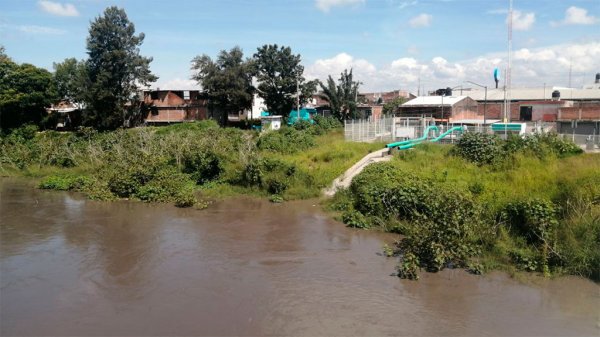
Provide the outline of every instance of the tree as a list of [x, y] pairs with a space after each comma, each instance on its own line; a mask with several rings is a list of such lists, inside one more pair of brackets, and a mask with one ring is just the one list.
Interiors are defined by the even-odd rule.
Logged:
[[280, 46], [274, 44], [261, 46], [254, 55], [254, 59], [257, 78], [259, 82], [258, 88], [258, 94], [264, 99], [268, 109], [273, 114], [286, 116], [296, 107], [298, 92], [298, 88], [300, 92], [300, 104], [304, 104], [314, 93], [317, 85], [317, 81], [306, 81], [303, 75], [304, 66], [300, 65], [301, 60], [301, 56], [292, 54], [291, 48]]
[[56, 92], [51, 73], [45, 69], [39, 68], [29, 64], [18, 64], [12, 61], [4, 52], [4, 48], [0, 48], [0, 128], [5, 130], [21, 126], [25, 124], [32, 123], [40, 125], [47, 114], [46, 110], [56, 98]]
[[84, 123], [99, 129], [113, 129], [130, 123], [140, 116], [140, 110], [137, 104], [136, 94], [141, 86], [146, 86], [150, 83], [156, 81], [157, 77], [150, 72], [149, 65], [153, 58], [140, 56], [139, 47], [144, 39], [144, 34], [135, 35], [135, 28], [133, 23], [129, 21], [124, 10], [113, 6], [106, 9], [102, 16], [96, 18], [91, 24], [87, 41], [87, 48], [89, 57], [86, 62], [85, 91], [83, 97], [86, 107], [84, 113]]
[[385, 103], [383, 107], [383, 114], [386, 115], [392, 114], [396, 113], [401, 105], [407, 101], [407, 99], [403, 97], [397, 97], [390, 101]]
[[53, 63], [54, 71], [54, 79], [56, 86], [59, 99], [68, 101], [71, 103], [80, 103], [83, 98], [84, 92], [83, 86], [86, 73], [85, 61], [78, 61], [74, 58], [67, 58], [61, 63]]
[[337, 86], [330, 74], [325, 85], [320, 82], [320, 86], [322, 91], [321, 96], [328, 101], [333, 115], [341, 121], [356, 116], [357, 108], [357, 104], [358, 88], [361, 83], [353, 80], [352, 68], [349, 72], [346, 68], [341, 74]]
[[235, 113], [252, 108], [254, 89], [252, 85], [253, 65], [251, 60], [244, 60], [242, 50], [237, 46], [228, 51], [222, 50], [215, 61], [205, 54], [197, 57], [192, 60], [192, 70], [196, 71], [192, 78], [196, 80], [208, 95], [209, 109], [211, 113], [215, 113], [219, 123], [223, 125], [227, 123], [227, 118], [229, 113]]

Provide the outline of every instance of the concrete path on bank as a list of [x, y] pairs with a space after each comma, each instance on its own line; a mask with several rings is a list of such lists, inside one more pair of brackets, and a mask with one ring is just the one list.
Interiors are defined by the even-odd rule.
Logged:
[[323, 191], [324, 195], [328, 197], [332, 197], [337, 191], [341, 189], [348, 188], [353, 178], [361, 172], [367, 166], [373, 163], [389, 161], [392, 157], [389, 153], [389, 148], [383, 148], [385, 149], [378, 150], [368, 154], [333, 181], [332, 185], [328, 188]]

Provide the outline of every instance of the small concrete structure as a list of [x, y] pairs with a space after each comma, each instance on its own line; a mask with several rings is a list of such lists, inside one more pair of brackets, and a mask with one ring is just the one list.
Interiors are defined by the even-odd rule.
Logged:
[[282, 116], [280, 115], [274, 115], [272, 116], [265, 116], [261, 117], [261, 126], [262, 126], [261, 130], [264, 131], [274, 130], [278, 130], [281, 128], [282, 120]]

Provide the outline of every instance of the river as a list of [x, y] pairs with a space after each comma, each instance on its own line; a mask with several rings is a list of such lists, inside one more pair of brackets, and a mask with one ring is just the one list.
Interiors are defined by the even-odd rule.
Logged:
[[132, 202], [95, 202], [74, 193], [35, 190], [28, 182], [0, 178], [0, 335], [267, 335], [409, 335], [598, 336], [600, 332], [600, 286], [586, 279], [567, 277], [551, 280], [535, 277], [527, 282], [516, 281], [500, 271], [479, 277], [456, 269], [433, 274], [423, 272], [419, 281], [400, 280], [392, 275], [396, 261], [378, 255], [383, 244], [394, 242], [394, 235], [349, 229], [330, 219], [312, 200], [277, 204], [246, 198], [237, 198], [215, 203], [205, 210], [180, 209], [167, 205]]

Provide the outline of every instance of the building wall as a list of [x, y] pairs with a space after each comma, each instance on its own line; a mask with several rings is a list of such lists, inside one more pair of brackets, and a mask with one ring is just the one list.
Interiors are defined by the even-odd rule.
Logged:
[[[502, 120], [503, 118], [504, 104], [495, 102], [492, 103], [488, 102], [487, 107], [486, 119], [497, 119]], [[511, 103], [511, 120], [518, 121], [520, 117], [520, 106], [516, 103]], [[478, 106], [478, 114], [482, 114], [480, 115], [483, 116], [484, 110], [484, 104], [480, 103]]]
[[454, 120], [467, 119], [477, 119], [481, 118], [483, 121], [483, 115], [479, 116], [478, 111], [478, 103], [472, 99], [468, 97], [458, 102], [452, 106], [451, 111], [451, 115], [447, 117], [450, 121]]
[[600, 121], [600, 103], [598, 106], [568, 107], [560, 108], [558, 114], [558, 120], [579, 120]]
[[149, 110], [146, 120], [146, 122], [162, 123], [167, 122], [177, 122], [199, 120], [207, 119], [208, 114], [207, 105], [207, 100], [201, 96], [200, 91], [162, 90], [157, 90], [153, 91], [144, 91], [143, 105]]
[[584, 121], [557, 121], [557, 128], [559, 133], [568, 134], [591, 135], [596, 135], [600, 134], [600, 122]]

